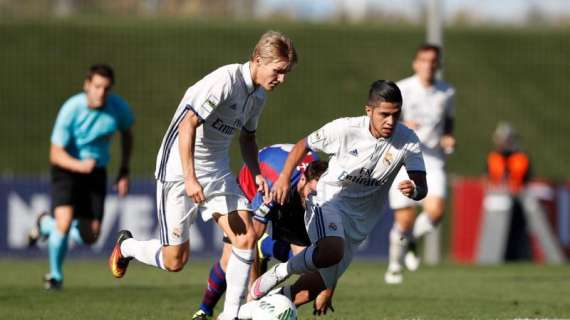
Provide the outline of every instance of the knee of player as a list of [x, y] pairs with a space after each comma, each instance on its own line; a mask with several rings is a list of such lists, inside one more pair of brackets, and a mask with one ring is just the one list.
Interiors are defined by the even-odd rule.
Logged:
[[256, 243], [257, 239], [256, 233], [252, 230], [250, 230], [244, 234], [235, 237], [234, 243], [232, 243], [232, 245], [240, 249], [250, 249], [254, 247]]
[[99, 237], [99, 230], [84, 229], [80, 229], [79, 231], [79, 235], [83, 244], [90, 245], [94, 244], [98, 239]]
[[178, 258], [164, 259], [164, 267], [167, 271], [172, 272], [177, 272], [181, 271], [184, 267], [188, 260], [188, 258], [180, 257], [182, 258]]

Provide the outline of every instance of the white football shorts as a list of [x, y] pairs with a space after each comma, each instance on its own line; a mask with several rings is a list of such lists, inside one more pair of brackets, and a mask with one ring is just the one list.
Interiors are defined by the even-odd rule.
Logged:
[[338, 280], [347, 269], [353, 259], [353, 256], [361, 241], [354, 241], [346, 235], [343, 224], [342, 215], [334, 206], [325, 204], [321, 206], [315, 203], [313, 197], [309, 197], [307, 204], [307, 209], [305, 213], [305, 224], [311, 242], [315, 243], [319, 240], [325, 237], [332, 236], [339, 237], [344, 239], [344, 254], [342, 260], [337, 264], [331, 267], [320, 269], [318, 270], [327, 288], [333, 288], [336, 284]]
[[199, 213], [205, 222], [211, 219], [214, 213], [218, 213], [224, 215], [237, 210], [244, 211], [251, 211], [249, 202], [240, 189], [233, 174], [227, 173], [221, 176], [220, 175], [200, 177], [199, 181], [203, 188], [206, 201], [197, 206], [193, 203], [192, 199], [187, 196], [185, 190], [184, 181], [171, 181], [163, 182], [157, 181], [157, 188], [156, 192], [157, 200], [157, 214], [159, 223], [161, 243], [164, 245], [178, 245], [183, 243], [189, 239], [189, 229]]

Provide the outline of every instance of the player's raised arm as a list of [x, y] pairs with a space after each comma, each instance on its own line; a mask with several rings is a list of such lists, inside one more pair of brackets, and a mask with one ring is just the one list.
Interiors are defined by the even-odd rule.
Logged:
[[306, 139], [304, 138], [297, 142], [289, 154], [286, 161], [284, 166], [278, 178], [273, 185], [271, 192], [272, 199], [280, 204], [284, 204], [286, 198], [289, 190], [291, 176], [294, 169], [301, 161], [305, 157], [309, 150], [306, 143]]
[[179, 133], [179, 146], [181, 162], [185, 180], [185, 189], [188, 196], [196, 203], [202, 203], [205, 199], [202, 187], [198, 181], [196, 176], [194, 162], [194, 155], [196, 135], [196, 130], [201, 124], [200, 118], [194, 112], [188, 112], [187, 114], [178, 127]]

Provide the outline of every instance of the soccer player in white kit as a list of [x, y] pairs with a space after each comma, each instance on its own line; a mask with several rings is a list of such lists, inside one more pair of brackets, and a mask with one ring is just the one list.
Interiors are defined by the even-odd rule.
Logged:
[[149, 265], [172, 272], [180, 271], [189, 259], [189, 228], [199, 213], [205, 221], [212, 218], [229, 238], [232, 244], [232, 253], [227, 265], [227, 288], [224, 309], [218, 319], [234, 319], [243, 300], [253, 259], [256, 237], [252, 224], [249, 204], [238, 185], [229, 165], [229, 149], [233, 135], [237, 130], [241, 130], [239, 140], [243, 160], [250, 170], [260, 191], [269, 196], [268, 184], [260, 173], [255, 131], [266, 99], [265, 91], [271, 91], [282, 82], [297, 60], [296, 52], [290, 39], [281, 33], [269, 31], [261, 36], [248, 62], [223, 66], [209, 74], [189, 88], [182, 99], [167, 130], [158, 154], [155, 174], [157, 189], [157, 202], [160, 238], [146, 241], [136, 240], [127, 229], [120, 231], [109, 264], [113, 275], [118, 278], [124, 275], [129, 262], [132, 258]]
[[[399, 183], [398, 188], [404, 196], [419, 200], [427, 194], [426, 175], [418, 138], [412, 130], [398, 122], [401, 110], [402, 98], [397, 85], [391, 81], [377, 80], [370, 88], [364, 116], [338, 119], [327, 124], [298, 142], [290, 153], [283, 169], [271, 192], [274, 199], [281, 203], [285, 200], [289, 186], [289, 175], [305, 155], [309, 149], [319, 150], [330, 155], [329, 167], [317, 184], [317, 192], [307, 199], [305, 223], [312, 244], [287, 262], [278, 264], [266, 272], [251, 285], [250, 293], [255, 300], [261, 298], [292, 274], [302, 274], [295, 284], [280, 289], [280, 293], [286, 295], [298, 306], [314, 299], [322, 290], [333, 287], [352, 261], [355, 250], [369, 234], [381, 216], [381, 209], [387, 200], [389, 189], [399, 169], [404, 165], [411, 179]], [[240, 314], [240, 318], [248, 318], [249, 303]]]
[[[385, 282], [389, 284], [397, 284], [402, 282], [403, 263], [410, 271], [415, 271], [419, 265], [419, 260], [415, 253], [415, 244], [417, 239], [432, 231], [443, 216], [446, 194], [446, 182], [445, 163], [447, 154], [451, 153], [455, 145], [455, 140], [453, 133], [454, 108], [453, 103], [455, 91], [453, 87], [441, 80], [436, 79], [436, 73], [439, 67], [441, 55], [439, 47], [425, 43], [417, 49], [413, 63], [414, 75], [398, 82], [403, 98], [402, 114], [401, 121], [407, 126], [415, 131], [420, 141], [426, 167], [429, 192], [426, 197], [421, 203], [424, 211], [415, 218], [416, 207], [419, 203], [402, 195], [396, 188], [392, 187], [390, 194], [390, 205], [394, 212], [395, 222], [390, 233], [389, 260], [388, 270], [385, 274]], [[407, 178], [406, 174], [402, 169], [396, 178], [396, 183]]]

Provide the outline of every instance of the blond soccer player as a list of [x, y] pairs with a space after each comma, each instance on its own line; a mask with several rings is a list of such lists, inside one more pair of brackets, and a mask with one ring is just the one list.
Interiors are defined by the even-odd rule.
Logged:
[[212, 219], [229, 238], [232, 245], [232, 252], [227, 265], [227, 291], [223, 311], [218, 319], [234, 319], [243, 300], [254, 255], [256, 236], [253, 230], [249, 203], [238, 186], [229, 165], [229, 149], [233, 135], [240, 130], [239, 142], [243, 159], [250, 170], [260, 191], [268, 194], [268, 185], [260, 172], [255, 132], [266, 100], [266, 92], [271, 91], [284, 82], [286, 74], [296, 65], [297, 57], [292, 41], [282, 33], [269, 31], [261, 36], [248, 62], [223, 66], [207, 75], [188, 89], [175, 112], [158, 153], [155, 173], [157, 189], [158, 220], [160, 228], [160, 238], [146, 241], [137, 240], [126, 230], [120, 231], [109, 263], [113, 275], [118, 278], [123, 276], [131, 259], [171, 272], [180, 271], [189, 259], [189, 228], [199, 213], [204, 221]]

